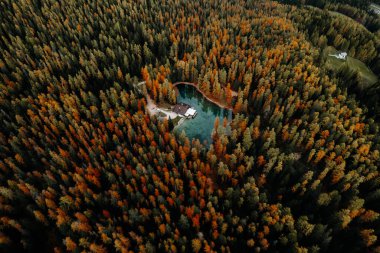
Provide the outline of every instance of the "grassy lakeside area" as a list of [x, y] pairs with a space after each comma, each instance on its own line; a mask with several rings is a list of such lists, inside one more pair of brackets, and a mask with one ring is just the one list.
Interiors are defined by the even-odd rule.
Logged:
[[361, 89], [364, 89], [372, 85], [378, 81], [378, 77], [362, 62], [361, 61], [356, 59], [349, 56], [348, 55], [347, 60], [340, 60], [333, 56], [329, 56], [332, 54], [336, 54], [338, 51], [333, 47], [330, 46], [326, 47], [323, 53], [324, 58], [326, 59], [325, 64], [326, 68], [334, 71], [338, 71], [340, 69], [345, 66], [347, 66], [353, 71], [357, 71], [361, 80], [360, 81]]

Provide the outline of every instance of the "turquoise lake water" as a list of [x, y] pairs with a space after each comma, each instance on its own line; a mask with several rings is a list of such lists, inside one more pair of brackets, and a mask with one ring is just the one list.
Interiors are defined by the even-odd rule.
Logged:
[[202, 94], [197, 91], [193, 86], [187, 85], [182, 84], [177, 86], [179, 93], [177, 97], [177, 101], [178, 103], [182, 102], [188, 104], [196, 109], [198, 114], [194, 119], [187, 119], [179, 126], [174, 129], [180, 134], [184, 130], [189, 140], [195, 139], [199, 139], [203, 143], [207, 142], [209, 145], [212, 141], [211, 136], [214, 126], [215, 119], [219, 117], [220, 125], [224, 124], [222, 119], [227, 118], [230, 122], [232, 118], [232, 111], [230, 110], [220, 108], [220, 107], [204, 98]]

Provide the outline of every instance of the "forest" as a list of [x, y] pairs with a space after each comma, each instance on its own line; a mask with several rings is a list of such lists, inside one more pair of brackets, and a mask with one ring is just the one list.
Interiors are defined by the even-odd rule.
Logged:
[[323, 8], [329, 5], [338, 5], [342, 4], [353, 7], [354, 8], [358, 8], [364, 10], [368, 10], [371, 3], [380, 4], [380, 0], [359, 0], [361, 1], [353, 0], [280, 0], [280, 2], [283, 2], [288, 4], [305, 5], [311, 5], [316, 6], [320, 8]]
[[[380, 120], [380, 83], [359, 90], [357, 74], [344, 69], [335, 73], [325, 68], [321, 53], [328, 45], [345, 52], [365, 63], [379, 78], [380, 68], [379, 22], [364, 6], [366, 1], [334, 1], [330, 7], [309, 6], [304, 2], [245, 0], [203, 0], [197, 1], [175, 0], [113, 0], [100, 1], [89, 0], [2, 0], [0, 7], [0, 252], [196, 252], [294, 252], [305, 253], [328, 252], [380, 252]], [[147, 97], [157, 103], [176, 104], [174, 82], [193, 82], [205, 95], [233, 109], [233, 120], [215, 121], [210, 145], [174, 132], [174, 121], [149, 115]], [[328, 10], [341, 10], [363, 18], [360, 25], [330, 14]], [[140, 81], [146, 82], [146, 96], [137, 92], [134, 87]]]

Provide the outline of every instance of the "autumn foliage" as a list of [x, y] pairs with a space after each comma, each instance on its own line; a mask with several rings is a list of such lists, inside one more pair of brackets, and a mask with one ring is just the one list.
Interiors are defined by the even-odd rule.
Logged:
[[[378, 252], [380, 208], [379, 179], [379, 125], [342, 86], [338, 79], [330, 78], [323, 67], [318, 65], [319, 52], [296, 24], [299, 8], [268, 1], [140, 1], [138, 5], [133, 1], [19, 1], [3, 0], [0, 5], [1, 36], [0, 67], [0, 251], [9, 252], [291, 252]], [[147, 95], [157, 102], [174, 103], [177, 96], [172, 84], [178, 81], [188, 81], [196, 84], [206, 95], [219, 100], [234, 109], [233, 120], [215, 123], [211, 145], [203, 146], [198, 139], [191, 140], [172, 131], [172, 122], [152, 117], [147, 112]], [[143, 80], [146, 84], [146, 95], [139, 92], [134, 85]]]

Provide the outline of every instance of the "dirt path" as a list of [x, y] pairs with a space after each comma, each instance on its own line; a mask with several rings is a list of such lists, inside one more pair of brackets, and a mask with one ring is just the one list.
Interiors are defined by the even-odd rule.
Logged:
[[179, 116], [179, 117], [183, 117], [182, 116], [172, 111], [169, 111], [165, 109], [158, 107], [155, 103], [150, 97], [149, 95], [146, 96], [147, 102], [147, 109], [148, 111], [151, 116], [156, 115], [160, 112], [164, 113], [165, 114], [167, 119], [169, 119], [169, 117], [172, 119], [174, 119]]
[[169, 119], [169, 117], [172, 119], [174, 119], [179, 116], [179, 117], [183, 117], [178, 114], [172, 111], [168, 111], [160, 108], [157, 108], [157, 110], [165, 114], [166, 114], [166, 118]]
[[157, 106], [150, 97], [149, 95], [146, 96], [147, 104], [147, 109], [150, 115], [152, 115], [152, 116], [157, 114], [159, 112], [155, 109], [157, 109]]

